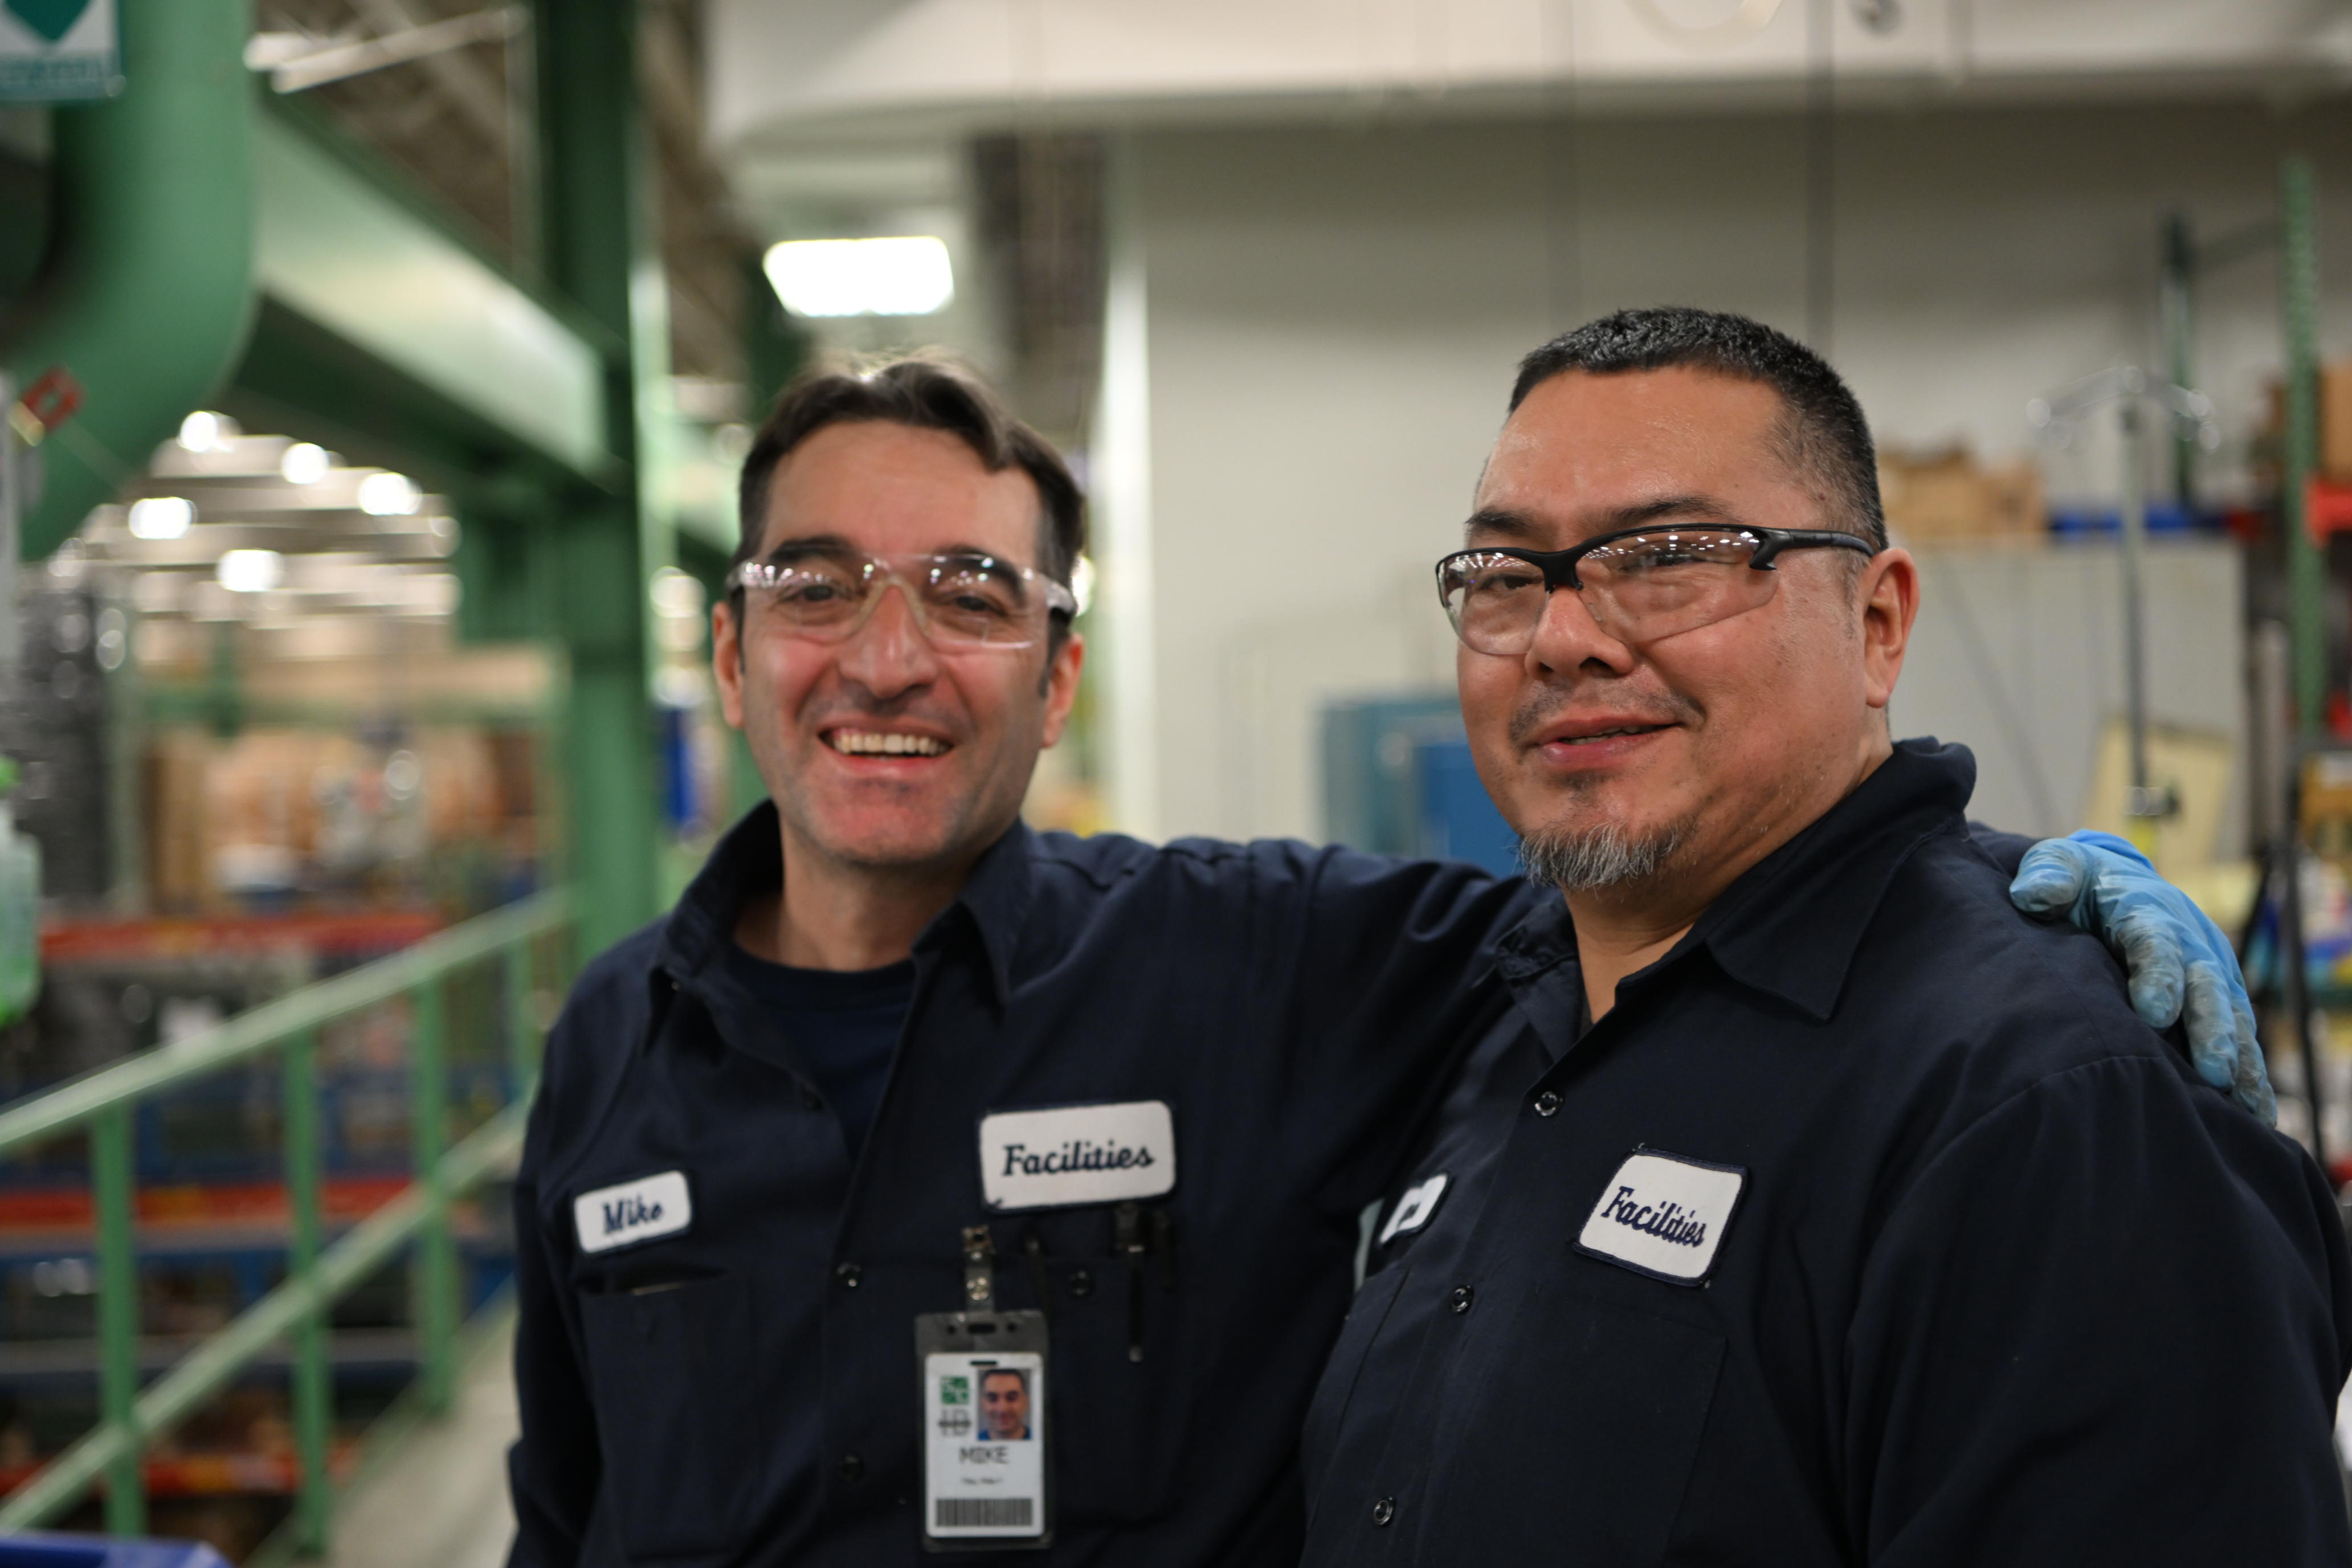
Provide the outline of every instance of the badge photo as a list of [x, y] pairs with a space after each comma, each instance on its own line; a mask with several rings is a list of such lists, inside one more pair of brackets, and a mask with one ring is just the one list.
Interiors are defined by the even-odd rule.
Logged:
[[1605, 1185], [1576, 1243], [1577, 1250], [1664, 1281], [1690, 1286], [1703, 1282], [1712, 1269], [1722, 1238], [1741, 1197], [1748, 1173], [1743, 1168], [1703, 1162], [1644, 1147], [1629, 1155]]

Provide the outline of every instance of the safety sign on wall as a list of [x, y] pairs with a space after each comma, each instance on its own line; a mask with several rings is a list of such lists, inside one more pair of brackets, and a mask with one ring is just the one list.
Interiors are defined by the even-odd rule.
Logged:
[[0, 0], [0, 101], [68, 101], [107, 98], [121, 89], [121, 79], [116, 0]]

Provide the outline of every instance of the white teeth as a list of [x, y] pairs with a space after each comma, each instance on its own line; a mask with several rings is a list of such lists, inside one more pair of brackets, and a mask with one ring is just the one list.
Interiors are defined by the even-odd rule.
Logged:
[[949, 748], [947, 743], [928, 736], [902, 733], [838, 730], [825, 737], [833, 748], [846, 754], [860, 755], [865, 754], [934, 756], [943, 754]]

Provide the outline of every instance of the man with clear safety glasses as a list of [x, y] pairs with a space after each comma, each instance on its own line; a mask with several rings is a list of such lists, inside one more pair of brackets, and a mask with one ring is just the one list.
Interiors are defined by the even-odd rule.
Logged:
[[[1456, 1052], [1492, 1021], [1480, 952], [1549, 895], [1457, 864], [1397, 861], [1290, 843], [1140, 842], [1032, 833], [1018, 815], [1037, 757], [1068, 721], [1085, 652], [1071, 582], [1085, 541], [1079, 493], [1059, 458], [969, 375], [919, 359], [791, 388], [758, 435], [742, 473], [743, 542], [713, 619], [714, 668], [728, 720], [742, 728], [772, 798], [728, 834], [673, 912], [589, 965], [552, 1033], [517, 1194], [521, 1437], [511, 1458], [519, 1564], [913, 1563], [927, 1546], [1126, 1564], [1288, 1564], [1304, 1537], [1296, 1435], [1349, 1291], [1362, 1209], [1385, 1189]], [[2084, 922], [2157, 897], [2134, 926], [2137, 973], [2179, 1005], [2195, 917], [2140, 868], [2084, 849]], [[1021, 1436], [1002, 1442], [988, 1399], [1020, 1389]], [[2193, 1003], [2229, 1053], [2230, 1011]]]

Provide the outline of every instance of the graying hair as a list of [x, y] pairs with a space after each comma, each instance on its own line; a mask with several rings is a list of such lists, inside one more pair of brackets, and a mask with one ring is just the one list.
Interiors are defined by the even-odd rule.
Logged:
[[1615, 823], [1580, 831], [1543, 827], [1522, 837], [1517, 850], [1521, 864], [1530, 880], [1569, 892], [1592, 891], [1643, 881], [1657, 874], [1688, 839], [1690, 823], [1675, 822], [1637, 838]]

